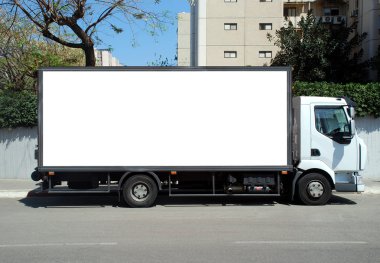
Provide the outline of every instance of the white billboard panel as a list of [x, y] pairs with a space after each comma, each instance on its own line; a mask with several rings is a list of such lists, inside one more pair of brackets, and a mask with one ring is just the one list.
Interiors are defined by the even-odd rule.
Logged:
[[204, 71], [100, 70], [96, 71], [54, 70], [44, 70], [43, 74], [42, 89], [42, 147], [43, 157], [42, 166], [74, 167], [79, 166], [92, 167], [165, 166], [288, 166], [288, 71]]

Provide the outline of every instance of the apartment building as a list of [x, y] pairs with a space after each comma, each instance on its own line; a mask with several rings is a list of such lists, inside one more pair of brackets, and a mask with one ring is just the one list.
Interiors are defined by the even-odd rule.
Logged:
[[[313, 14], [326, 25], [343, 24], [349, 25], [357, 20], [359, 33], [367, 32], [368, 36], [363, 44], [364, 54], [363, 59], [368, 59], [376, 55], [379, 43], [380, 29], [380, 0], [197, 0], [195, 4], [191, 9], [190, 55], [191, 59], [190, 64], [187, 62], [180, 65], [205, 66], [259, 66], [268, 65], [278, 50], [273, 44], [268, 41], [267, 34], [274, 35], [276, 30], [288, 25], [290, 20], [295, 27], [301, 19], [309, 10], [313, 10]], [[182, 61], [182, 55], [178, 52], [178, 60]], [[179, 52], [184, 42], [178, 44]], [[182, 23], [181, 27], [188, 27], [187, 23]], [[179, 32], [185, 32], [186, 30], [178, 28]], [[181, 40], [186, 39], [181, 34]]]
[[113, 56], [111, 50], [109, 49], [95, 49], [96, 65], [97, 66], [122, 66], [117, 58]]
[[272, 58], [278, 49], [266, 39], [268, 33], [274, 34], [276, 29], [283, 27], [283, 2], [278, 0], [271, 1], [269, 0], [198, 0], [191, 10], [191, 65], [196, 66], [217, 66], [221, 65], [230, 66], [258, 66], [269, 65]]
[[190, 66], [190, 57], [191, 59], [190, 52], [190, 13], [188, 13], [182, 12], [184, 13], [179, 13], [177, 16], [178, 21], [177, 40], [177, 60], [178, 66]]
[[[362, 46], [364, 52], [363, 57], [364, 60], [370, 59], [377, 55], [378, 49], [379, 44], [380, 46], [380, 0], [350, 0], [347, 14], [349, 17], [350, 24], [355, 21], [358, 22], [358, 32], [361, 33], [366, 32], [368, 37], [363, 41]], [[371, 73], [374, 74], [374, 72]]]

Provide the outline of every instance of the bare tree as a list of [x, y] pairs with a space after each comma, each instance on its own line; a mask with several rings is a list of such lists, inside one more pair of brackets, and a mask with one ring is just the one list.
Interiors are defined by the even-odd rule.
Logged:
[[[106, 24], [117, 33], [123, 32], [120, 26], [115, 25], [115, 21], [119, 24], [124, 22], [130, 25], [138, 20], [142, 20], [145, 24], [151, 28], [150, 31], [152, 33], [161, 28], [165, 18], [164, 14], [162, 14], [144, 9], [141, 0], [0, 0], [2, 8], [8, 11], [25, 17], [32, 22], [43, 36], [62, 45], [72, 48], [82, 49], [85, 55], [86, 66], [95, 66], [96, 61], [94, 48], [96, 36], [100, 24]], [[158, 4], [161, 0], [151, 0], [153, 3]]]

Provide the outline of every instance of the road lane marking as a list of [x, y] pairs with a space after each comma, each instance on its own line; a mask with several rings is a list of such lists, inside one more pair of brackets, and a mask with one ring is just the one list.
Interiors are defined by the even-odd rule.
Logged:
[[81, 242], [74, 242], [72, 243], [50, 243], [22, 244], [0, 244], [0, 248], [4, 248], [23, 247], [34, 247], [61, 246], [114, 246], [119, 244], [116, 242], [101, 242], [97, 243]]
[[292, 245], [294, 244], [299, 245], [320, 244], [351, 244], [364, 245], [369, 243], [365, 241], [236, 241], [233, 243], [238, 244], [288, 244]]

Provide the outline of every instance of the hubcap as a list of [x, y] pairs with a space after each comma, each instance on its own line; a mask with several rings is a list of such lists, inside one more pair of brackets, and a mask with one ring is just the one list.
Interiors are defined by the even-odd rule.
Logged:
[[133, 186], [131, 190], [133, 199], [135, 199], [137, 201], [141, 201], [145, 199], [148, 195], [148, 188], [145, 184], [139, 183]]
[[307, 189], [309, 195], [314, 198], [318, 198], [322, 196], [324, 192], [324, 188], [322, 183], [319, 181], [313, 181], [308, 184]]

